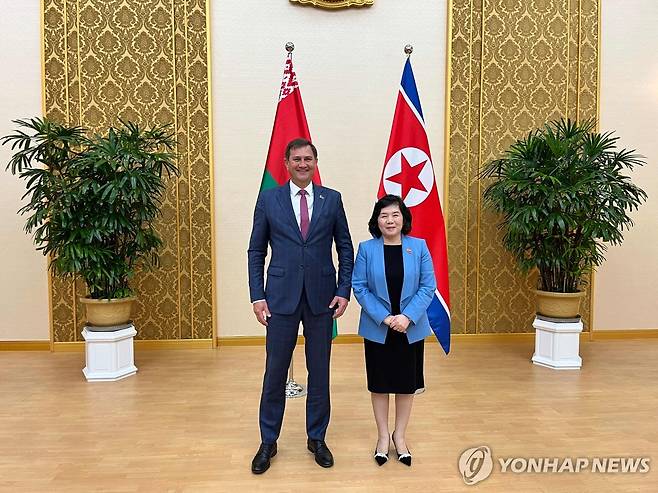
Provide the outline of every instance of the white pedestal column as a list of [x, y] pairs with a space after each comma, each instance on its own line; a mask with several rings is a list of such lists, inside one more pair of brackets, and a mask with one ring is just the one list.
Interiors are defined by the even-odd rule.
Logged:
[[562, 322], [551, 321], [537, 316], [532, 325], [536, 329], [535, 340], [535, 352], [532, 358], [532, 363], [554, 369], [580, 369], [583, 361], [579, 355], [579, 340], [583, 327], [582, 320]]
[[137, 373], [137, 368], [134, 364], [133, 338], [137, 333], [134, 326], [130, 325], [126, 328], [113, 331], [94, 331], [84, 328], [82, 334], [86, 342], [86, 367], [82, 370], [88, 381], [115, 381]]

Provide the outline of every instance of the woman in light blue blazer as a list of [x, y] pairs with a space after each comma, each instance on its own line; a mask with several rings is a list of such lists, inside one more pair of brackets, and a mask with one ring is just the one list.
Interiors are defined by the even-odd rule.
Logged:
[[[355, 296], [362, 308], [359, 325], [359, 334], [364, 337], [364, 342], [367, 378], [378, 434], [374, 457], [379, 466], [387, 462], [391, 438], [400, 462], [410, 467], [412, 457], [406, 442], [406, 430], [411, 411], [414, 393], [424, 386], [423, 370], [424, 338], [432, 333], [426, 313], [436, 288], [432, 259], [424, 240], [409, 236], [412, 220], [411, 213], [399, 196], [387, 195], [376, 202], [368, 227], [373, 239], [360, 243], [353, 270], [352, 285]], [[389, 394], [395, 394], [395, 427], [390, 439], [388, 422]]]

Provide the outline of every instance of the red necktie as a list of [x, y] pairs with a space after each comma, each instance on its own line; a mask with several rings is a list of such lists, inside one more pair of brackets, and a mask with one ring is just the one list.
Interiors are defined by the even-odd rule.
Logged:
[[307, 191], [303, 189], [299, 191], [300, 197], [300, 228], [303, 239], [305, 240], [308, 233], [309, 225], [309, 216], [308, 205], [306, 195], [307, 195]]

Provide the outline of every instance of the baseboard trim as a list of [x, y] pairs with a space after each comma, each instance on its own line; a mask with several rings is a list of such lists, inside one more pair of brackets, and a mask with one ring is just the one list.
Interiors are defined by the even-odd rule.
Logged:
[[[534, 338], [535, 332], [523, 332], [521, 333], [489, 333], [467, 334], [451, 334], [451, 339], [454, 341], [479, 341], [502, 340], [512, 340], [529, 339]], [[439, 342], [434, 335], [427, 337], [426, 341]]]
[[[217, 347], [256, 346], [261, 346], [265, 344], [265, 336], [227, 336], [221, 337], [221, 336], [217, 338]], [[300, 336], [298, 336], [297, 344], [301, 344], [303, 342], [303, 338]]]
[[[135, 348], [142, 350], [174, 350], [197, 349], [210, 349], [214, 347], [212, 339], [175, 339], [173, 340], [135, 340]], [[604, 330], [580, 333], [581, 342], [604, 340], [658, 338], [658, 328], [650, 329]], [[504, 333], [452, 334], [452, 340], [457, 343], [466, 341], [471, 342], [526, 340], [534, 339], [534, 332], [526, 332], [522, 333]], [[33, 341], [0, 341], [0, 351], [48, 351], [52, 348], [48, 340], [35, 340]], [[265, 336], [226, 336], [217, 338], [216, 345], [220, 347], [265, 346]], [[76, 342], [54, 342], [53, 347], [54, 352], [83, 352], [86, 344], [82, 341]], [[357, 334], [340, 334], [332, 343], [337, 344], [353, 344], [362, 342], [363, 338]], [[429, 343], [437, 343], [435, 336], [429, 336], [425, 341]], [[304, 345], [304, 338], [300, 334], [296, 344]]]
[[[452, 341], [476, 341], [509, 340], [534, 339], [534, 332], [530, 333], [498, 333], [476, 334], [452, 334]], [[261, 346], [265, 345], [265, 336], [226, 336], [218, 338], [217, 345], [221, 347], [242, 346]], [[357, 334], [339, 334], [333, 342], [335, 344], [347, 344], [362, 343], [363, 337]], [[439, 343], [434, 335], [426, 337], [426, 343]], [[300, 335], [297, 340], [297, 344], [304, 345], [304, 338]], [[583, 334], [588, 337], [588, 332]]]
[[[535, 332], [521, 332], [519, 333], [490, 333], [468, 334], [451, 334], [452, 341], [458, 344], [464, 342], [470, 343], [491, 342], [531, 341], [534, 341], [535, 336]], [[590, 332], [581, 332], [579, 336], [581, 342], [586, 342], [590, 341]], [[434, 336], [431, 336], [426, 339], [426, 342], [438, 342]]]
[[336, 337], [333, 342], [335, 344], [346, 344], [363, 343], [363, 337], [357, 334], [343, 334]]
[[47, 340], [34, 340], [32, 341], [0, 341], [0, 351], [50, 351], [50, 342]]
[[[220, 347], [252, 346], [265, 346], [265, 335], [261, 336], [231, 336], [219, 337], [216, 344]], [[363, 338], [357, 334], [341, 334], [336, 337], [333, 342], [335, 344], [350, 344], [362, 342]], [[297, 339], [297, 344], [302, 346], [305, 342], [303, 336], [299, 335]]]
[[649, 329], [638, 329], [616, 330], [600, 330], [592, 332], [592, 340], [598, 340], [623, 339], [635, 339], [654, 338], [658, 338], [658, 328], [653, 328]]
[[171, 349], [175, 350], [186, 349], [209, 349], [213, 348], [213, 341], [210, 337], [209, 339], [191, 339], [169, 340], [135, 340], [135, 347], [138, 349]]
[[[198, 349], [213, 349], [212, 339], [175, 339], [173, 340], [134, 340], [136, 350], [175, 350]], [[83, 352], [85, 349], [85, 341], [78, 341], [76, 342], [54, 342], [53, 352]]]

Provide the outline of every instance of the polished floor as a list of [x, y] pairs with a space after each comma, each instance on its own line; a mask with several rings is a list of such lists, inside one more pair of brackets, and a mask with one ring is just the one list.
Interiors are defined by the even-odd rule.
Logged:
[[[135, 356], [139, 374], [119, 382], [89, 384], [82, 378], [83, 353], [0, 352], [0, 491], [5, 492], [142, 492], [308, 492], [480, 491], [485, 492], [658, 492], [658, 339], [610, 340], [583, 343], [581, 350], [585, 366], [579, 371], [555, 371], [530, 364], [533, 340], [454, 340], [452, 355], [444, 357], [436, 344], [427, 344], [425, 376], [427, 391], [416, 398], [408, 438], [414, 462], [410, 469], [392, 460], [379, 469], [371, 457], [376, 435], [365, 380], [361, 344], [335, 345], [332, 361], [332, 419], [327, 440], [336, 458], [335, 468], [320, 469], [305, 448], [304, 399], [289, 401], [278, 453], [268, 473], [253, 477], [248, 467], [258, 444], [257, 412], [263, 365], [263, 347], [230, 347], [217, 350], [141, 351]], [[502, 473], [498, 458], [571, 458], [651, 457], [649, 473], [564, 472], [560, 473]], [[483, 444], [491, 448], [495, 467], [489, 478], [474, 486], [465, 485], [458, 467], [459, 456], [465, 449]], [[295, 354], [300, 381], [304, 380], [302, 347]]]

